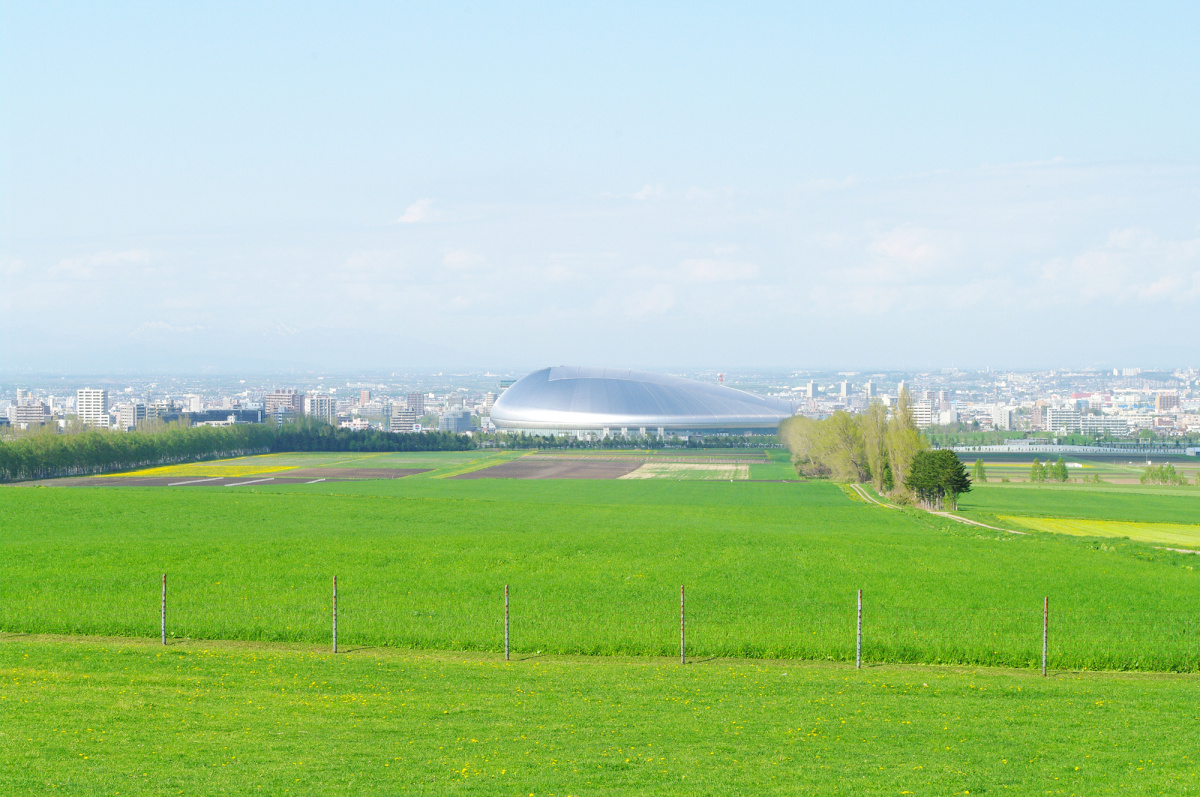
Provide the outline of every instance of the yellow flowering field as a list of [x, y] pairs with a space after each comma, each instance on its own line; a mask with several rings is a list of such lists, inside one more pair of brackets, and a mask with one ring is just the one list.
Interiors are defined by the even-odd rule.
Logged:
[[1034, 530], [1076, 536], [1125, 538], [1138, 541], [1183, 547], [1200, 546], [1200, 525], [1140, 522], [1076, 518], [1044, 518], [1013, 516], [999, 516], [1002, 520]]
[[255, 465], [231, 464], [231, 459], [222, 461], [193, 463], [149, 468], [137, 471], [103, 475], [97, 478], [162, 477], [183, 477], [187, 476], [206, 477], [228, 477], [235, 478], [253, 476], [268, 473], [273, 473], [296, 469], [298, 466], [276, 465]]

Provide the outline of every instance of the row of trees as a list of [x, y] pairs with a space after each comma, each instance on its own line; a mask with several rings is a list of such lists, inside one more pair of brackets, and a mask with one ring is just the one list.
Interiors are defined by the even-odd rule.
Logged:
[[171, 424], [152, 432], [119, 432], [96, 430], [61, 436], [48, 427], [44, 432], [0, 443], [0, 482], [87, 475], [186, 462], [282, 451], [427, 451], [464, 450], [473, 446], [468, 437], [445, 433], [400, 434], [360, 432], [337, 428], [313, 418], [302, 418], [278, 427], [265, 424], [242, 424], [224, 427], [199, 426], [191, 427], [183, 423]]
[[917, 455], [929, 449], [929, 443], [923, 438], [914, 421], [909, 392], [901, 391], [896, 407], [890, 412], [880, 401], [873, 401], [864, 413], [853, 415], [840, 410], [822, 421], [797, 415], [784, 421], [779, 430], [780, 439], [789, 450], [798, 473], [809, 478], [828, 478], [843, 482], [870, 482], [878, 492], [902, 501], [921, 500], [909, 482], [910, 471]]
[[473, 445], [469, 437], [448, 432], [391, 433], [375, 429], [359, 431], [334, 426], [317, 418], [302, 416], [279, 427], [269, 448], [273, 452], [289, 451], [374, 452], [456, 451], [471, 449]]
[[1060, 456], [1056, 462], [1052, 464], [1048, 462], [1044, 465], [1037, 457], [1032, 461], [1029, 479], [1031, 483], [1058, 482], [1068, 482], [1069, 476], [1065, 460]]
[[[1143, 484], [1185, 485], [1189, 483], [1185, 474], [1178, 472], [1171, 463], [1145, 468], [1139, 480]], [[1196, 484], [1200, 487], [1200, 471], [1196, 475]]]
[[945, 509], [956, 510], [959, 495], [971, 490], [971, 480], [967, 475], [965, 467], [952, 450], [942, 449], [921, 451], [915, 456], [904, 484], [912, 493], [917, 503], [927, 508], [940, 510]]

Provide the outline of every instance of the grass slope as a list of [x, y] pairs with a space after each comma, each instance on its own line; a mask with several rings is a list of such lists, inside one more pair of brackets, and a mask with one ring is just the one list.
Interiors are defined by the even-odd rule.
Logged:
[[0, 791], [8, 795], [78, 794], [349, 793], [566, 795], [571, 794], [1064, 794], [1184, 794], [1200, 789], [1196, 760], [1198, 711], [1195, 676], [1063, 674], [1045, 680], [1031, 673], [880, 666], [858, 671], [843, 665], [718, 660], [681, 666], [660, 660], [532, 659], [508, 664], [480, 654], [437, 655], [365, 649], [335, 657], [318, 650], [274, 646], [189, 643], [162, 647], [142, 641], [0, 639]]
[[981, 484], [960, 498], [959, 509], [968, 517], [1009, 515], [1035, 517], [1084, 518], [1133, 522], [1194, 524], [1200, 521], [1200, 488], [1193, 486], [1171, 487], [1092, 485], [1072, 484], [1060, 485], [1042, 484]]
[[461, 481], [425, 475], [401, 480], [242, 488], [0, 488], [0, 628], [10, 631], [131, 636], [158, 635], [159, 573], [170, 573], [170, 630], [180, 637], [309, 642], [329, 639], [329, 576], [339, 575], [339, 632], [343, 643], [454, 650], [497, 650], [501, 642], [501, 587], [512, 585], [514, 650], [532, 652], [668, 655], [678, 647], [678, 585], [688, 585], [689, 644], [694, 654], [844, 660], [854, 657], [854, 590], [865, 592], [867, 661], [964, 663], [1032, 667], [1039, 663], [1042, 596], [1052, 597], [1052, 663], [1065, 667], [1191, 670], [1200, 666], [1200, 629], [1187, 611], [1198, 586], [1194, 558], [1141, 546], [1095, 546], [1048, 535], [1018, 537], [851, 501], [835, 485], [664, 481]]

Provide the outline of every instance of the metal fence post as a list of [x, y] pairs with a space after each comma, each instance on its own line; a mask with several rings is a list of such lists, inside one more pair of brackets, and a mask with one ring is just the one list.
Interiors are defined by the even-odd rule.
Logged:
[[510, 661], [509, 632], [509, 585], [504, 585], [504, 657], [506, 661]]
[[161, 641], [163, 645], [167, 645], [166, 632], [167, 591], [167, 575], [163, 572], [162, 577], [161, 608]]
[[686, 664], [685, 652], [686, 648], [685, 644], [686, 640], [685, 635], [685, 587], [681, 584], [680, 593], [680, 664]]
[[857, 596], [857, 623], [856, 646], [856, 669], [861, 669], [862, 659], [862, 619], [863, 613], [862, 590], [859, 588]]
[[337, 654], [337, 578], [335, 574], [332, 579], [332, 652]]
[[1048, 595], [1044, 599], [1043, 626], [1042, 663], [1042, 674], [1044, 678], [1047, 674], [1048, 644]]

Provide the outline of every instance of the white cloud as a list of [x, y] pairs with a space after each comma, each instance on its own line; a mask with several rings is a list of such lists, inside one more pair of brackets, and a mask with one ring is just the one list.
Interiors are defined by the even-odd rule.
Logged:
[[870, 251], [876, 254], [914, 264], [926, 263], [942, 258], [946, 253], [945, 242], [937, 239], [941, 237], [929, 230], [905, 227], [896, 229], [876, 240], [870, 247]]
[[148, 250], [135, 249], [123, 251], [104, 252], [62, 259], [50, 268], [50, 272], [55, 278], [86, 280], [109, 277], [115, 272], [125, 272], [132, 266], [144, 266], [151, 261], [152, 255]]
[[660, 198], [666, 195], [665, 187], [662, 183], [652, 184], [647, 183], [638, 191], [632, 194], [632, 198], [636, 200], [642, 201], [653, 198]]
[[1090, 303], [1100, 301], [1112, 301], [1122, 304], [1134, 302], [1190, 301], [1200, 297], [1200, 239], [1165, 241], [1147, 230], [1135, 227], [1111, 231], [1105, 244], [1072, 256], [1053, 258], [1045, 263], [1039, 276], [1039, 289], [1062, 302]]
[[672, 309], [676, 303], [676, 298], [673, 289], [667, 285], [657, 285], [647, 289], [636, 289], [623, 300], [625, 315], [636, 317], [651, 315], [660, 315]]
[[759, 275], [760, 270], [757, 265], [752, 263], [706, 259], [687, 259], [680, 264], [680, 270], [686, 280], [693, 282], [730, 282], [756, 279]]
[[181, 325], [160, 321], [154, 321], [140, 324], [130, 333], [130, 337], [136, 338], [147, 337], [155, 337], [166, 334], [187, 334], [205, 331], [204, 325]]
[[432, 198], [422, 198], [410, 205], [400, 217], [396, 219], [394, 223], [401, 224], [409, 224], [425, 222], [429, 220], [431, 215], [431, 208], [434, 201]]
[[446, 253], [443, 257], [442, 262], [445, 267], [454, 270], [468, 270], [476, 268], [486, 263], [487, 259], [482, 255], [463, 249], [454, 249]]

